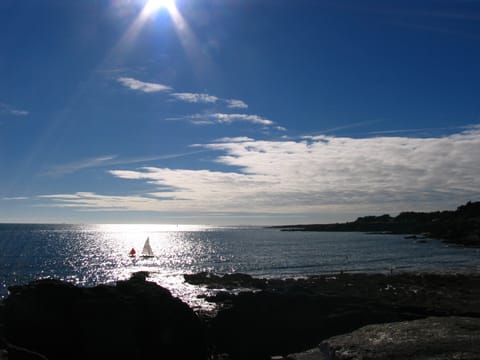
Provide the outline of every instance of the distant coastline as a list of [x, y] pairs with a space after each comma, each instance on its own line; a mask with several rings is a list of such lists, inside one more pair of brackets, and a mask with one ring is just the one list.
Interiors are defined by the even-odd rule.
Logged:
[[379, 216], [366, 216], [357, 218], [355, 221], [342, 223], [322, 224], [286, 225], [272, 227], [278, 228], [284, 231], [317, 231], [326, 232], [330, 231], [335, 232], [375, 232], [397, 234], [406, 234], [423, 237], [434, 238], [461, 245], [471, 247], [480, 247], [480, 202], [469, 202], [464, 205], [460, 206], [454, 211], [416, 212], [402, 212], [398, 216], [393, 217], [387, 214]]

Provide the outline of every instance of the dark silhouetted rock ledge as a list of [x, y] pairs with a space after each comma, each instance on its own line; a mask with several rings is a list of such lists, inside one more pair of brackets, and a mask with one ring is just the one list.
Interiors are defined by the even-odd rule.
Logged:
[[432, 238], [442, 239], [449, 242], [471, 247], [480, 247], [480, 202], [470, 202], [459, 207], [454, 211], [416, 212], [402, 212], [398, 216], [393, 217], [387, 214], [379, 216], [370, 216], [360, 217], [355, 221], [343, 223], [295, 225], [276, 226], [273, 228], [279, 228], [285, 231], [343, 231], [374, 232], [398, 234], [422, 234]]
[[[53, 360], [62, 359], [231, 359], [267, 360], [275, 355], [304, 360], [313, 360], [319, 353], [318, 344], [330, 341], [327, 350], [337, 355], [340, 344], [332, 341], [339, 335], [346, 336], [367, 325], [404, 322], [431, 317], [480, 318], [480, 274], [342, 274], [294, 279], [256, 279], [244, 274], [221, 276], [204, 273], [185, 277], [192, 282], [220, 289], [255, 288], [251, 291], [229, 293], [225, 291], [209, 299], [219, 304], [217, 315], [200, 318], [183, 302], [173, 297], [168, 290], [146, 280], [146, 273], [140, 273], [125, 281], [120, 281], [114, 286], [102, 285], [90, 288], [83, 288], [55, 280], [38, 280], [27, 285], [10, 287], [10, 294], [0, 307], [0, 360], [2, 349], [8, 350], [8, 360], [45, 359]], [[467, 331], [477, 332], [476, 319], [467, 324], [458, 322], [446, 328], [463, 327]], [[427, 334], [432, 324], [428, 323], [422, 328], [421, 323], [415, 323], [419, 334]], [[351, 340], [352, 348], [362, 352], [361, 341]], [[413, 348], [424, 341], [420, 335], [411, 339]], [[457, 347], [464, 343], [451, 339], [452, 349], [456, 346], [457, 354], [464, 350]], [[439, 347], [440, 356], [451, 354], [450, 349]], [[478, 351], [476, 347], [466, 352]], [[303, 351], [318, 348], [307, 353]]]
[[10, 295], [5, 299], [2, 313], [3, 335], [8, 343], [45, 355], [49, 360], [80, 359], [206, 359], [207, 353], [203, 325], [193, 311], [184, 303], [171, 295], [169, 291], [151, 282], [145, 281], [146, 275], [141, 273], [133, 276], [130, 280], [117, 282], [116, 286], [101, 285], [91, 288], [82, 288], [56, 280], [39, 280], [26, 285], [9, 287]]
[[[378, 324], [418, 319], [433, 316], [459, 316], [480, 317], [480, 275], [440, 274], [396, 274], [392, 275], [372, 274], [339, 274], [326, 276], [313, 276], [302, 279], [287, 279], [283, 280], [269, 279], [259, 283], [261, 290], [240, 293], [236, 295], [223, 291], [217, 296], [212, 296], [209, 300], [219, 303], [221, 307], [216, 317], [211, 320], [210, 327], [211, 339], [217, 353], [229, 353], [231, 359], [269, 359], [273, 355], [284, 356], [317, 346], [320, 342], [333, 336], [348, 333], [368, 324]], [[204, 283], [211, 287], [228, 288], [228, 277], [206, 276], [200, 274], [194, 279], [198, 283]], [[243, 278], [242, 287], [253, 283], [244, 275], [235, 277], [233, 283], [237, 284]]]
[[266, 280], [264, 279], [255, 278], [247, 274], [240, 273], [226, 274], [222, 276], [207, 272], [201, 272], [194, 274], [185, 274], [184, 277], [185, 281], [193, 285], [206, 285], [207, 287], [216, 288], [234, 289], [241, 288], [249, 288], [264, 289], [266, 286]]

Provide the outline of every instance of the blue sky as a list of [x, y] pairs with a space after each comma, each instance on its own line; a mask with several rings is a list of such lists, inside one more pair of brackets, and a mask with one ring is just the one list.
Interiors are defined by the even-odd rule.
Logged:
[[469, 200], [479, 200], [480, 188], [480, 1], [464, 0], [387, 1], [383, 0], [178, 0], [174, 1], [118, 0], [24, 0], [3, 0], [0, 4], [0, 222], [39, 222], [269, 224], [344, 221], [363, 215], [453, 208]]

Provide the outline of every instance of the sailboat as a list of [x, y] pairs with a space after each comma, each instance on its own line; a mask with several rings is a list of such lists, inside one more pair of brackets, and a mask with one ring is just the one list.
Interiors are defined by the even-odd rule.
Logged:
[[148, 236], [147, 238], [142, 249], [141, 256], [143, 258], [149, 258], [154, 257], [154, 254], [150, 245], [149, 238]]
[[133, 248], [132, 248], [129, 253], [130, 258], [131, 257], [135, 257], [136, 255], [136, 250]]

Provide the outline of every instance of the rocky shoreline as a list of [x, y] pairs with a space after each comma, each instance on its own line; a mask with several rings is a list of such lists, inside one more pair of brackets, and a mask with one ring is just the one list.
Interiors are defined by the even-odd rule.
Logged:
[[446, 242], [468, 247], [480, 247], [480, 202], [469, 202], [464, 205], [460, 206], [454, 211], [416, 212], [402, 212], [397, 216], [393, 217], [388, 214], [377, 216], [369, 216], [359, 217], [354, 221], [342, 223], [293, 225], [275, 226], [272, 228], [278, 228], [284, 231], [307, 231], [330, 232], [362, 232], [377, 233], [404, 234], [412, 237], [440, 239]]
[[[462, 339], [480, 339], [480, 274], [341, 274], [309, 277], [300, 279], [256, 279], [244, 274], [217, 275], [206, 273], [185, 276], [186, 282], [219, 290], [206, 300], [217, 303], [218, 308], [215, 313], [196, 313], [180, 300], [172, 296], [169, 291], [147, 280], [148, 273], [137, 273], [130, 280], [117, 282], [115, 286], [100, 285], [92, 288], [83, 288], [55, 280], [38, 280], [26, 285], [11, 287], [9, 296], [4, 300], [0, 308], [1, 339], [0, 346], [10, 359], [164, 359], [282, 359], [389, 359], [388, 351], [398, 352], [398, 344], [402, 343], [403, 354], [414, 353], [417, 346], [425, 348], [439, 358], [455, 353], [463, 359], [480, 358], [480, 350], [476, 344], [464, 349], [458, 348], [466, 346]], [[451, 344], [437, 347], [431, 337], [441, 337], [442, 344]], [[234, 295], [227, 289], [251, 289]], [[434, 322], [439, 331], [434, 334], [428, 332]], [[368, 342], [378, 334], [379, 339], [374, 345]], [[427, 332], [430, 339], [429, 346], [424, 345]]]

